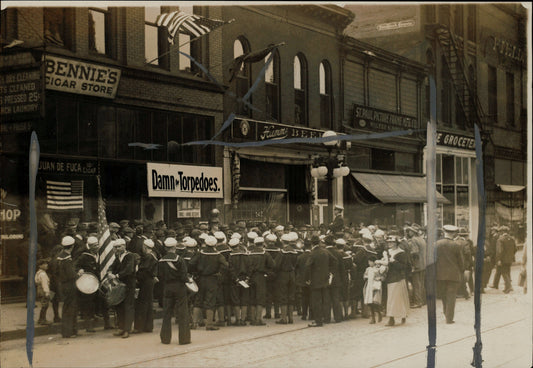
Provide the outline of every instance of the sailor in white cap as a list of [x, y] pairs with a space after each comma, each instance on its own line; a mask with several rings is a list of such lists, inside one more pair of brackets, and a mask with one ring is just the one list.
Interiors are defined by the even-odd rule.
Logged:
[[204, 309], [206, 316], [206, 330], [218, 330], [219, 328], [213, 325], [214, 310], [217, 305], [217, 295], [219, 291], [219, 283], [222, 282], [222, 275], [228, 267], [228, 263], [223, 255], [216, 250], [217, 240], [214, 236], [209, 235], [205, 239], [206, 247], [195, 254], [189, 262], [190, 268], [195, 270], [199, 278], [198, 282], [199, 286], [199, 290], [194, 302], [193, 317], [193, 328], [196, 328], [202, 321], [202, 309]]
[[258, 235], [255, 231], [251, 231], [246, 234], [247, 242], [248, 242], [247, 246], [250, 247], [254, 244], [254, 239], [258, 237]]
[[[93, 236], [87, 237], [87, 249], [77, 257], [75, 264], [76, 270], [78, 277], [86, 273], [96, 276], [99, 274], [98, 268], [97, 256], [99, 245], [98, 239]], [[79, 305], [81, 314], [85, 322], [86, 332], [94, 332], [95, 314], [96, 303], [98, 294], [95, 292], [91, 294], [86, 294], [82, 292], [78, 294], [79, 298]]]
[[344, 224], [343, 213], [344, 209], [341, 205], [336, 205], [334, 208], [334, 218], [333, 222], [329, 225], [329, 231], [334, 234], [343, 232], [344, 230]]
[[247, 283], [248, 279], [248, 263], [247, 250], [241, 243], [240, 238], [232, 237], [229, 242], [231, 249], [229, 260], [229, 269], [231, 280], [231, 284], [230, 288], [231, 292], [231, 303], [233, 307], [233, 314], [235, 318], [234, 322], [231, 321], [231, 313], [228, 317], [228, 325], [241, 326], [245, 326], [246, 324], [245, 320], [247, 315], [247, 310], [249, 302], [249, 288]]
[[[226, 269], [221, 272], [221, 283], [219, 286], [219, 293], [217, 296], [217, 319], [216, 326], [224, 326], [230, 321], [231, 311], [231, 279], [229, 273], [229, 269]], [[229, 260], [231, 249], [228, 245], [226, 239], [226, 235], [221, 231], [217, 231], [213, 234], [217, 241], [216, 250], [225, 257], [226, 262], [229, 262]]]
[[463, 254], [460, 245], [454, 241], [459, 229], [454, 225], [443, 225], [444, 237], [436, 242], [436, 269], [437, 295], [441, 295], [443, 305], [443, 309], [446, 319], [446, 323], [450, 324], [454, 323], [454, 315], [457, 291], [461, 283], [464, 266]]
[[280, 324], [293, 324], [293, 309], [296, 304], [296, 291], [295, 272], [298, 253], [296, 250], [296, 242], [299, 236], [294, 232], [290, 232], [287, 234], [283, 234], [281, 238], [284, 245], [280, 252], [275, 260], [277, 273], [275, 279], [276, 301], [280, 306], [280, 319], [275, 323]]
[[56, 258], [56, 267], [58, 275], [58, 283], [62, 292], [63, 301], [61, 334], [63, 338], [77, 337], [78, 294], [78, 291], [75, 283], [77, 278], [72, 276], [76, 274], [75, 264], [71, 255], [75, 241], [73, 237], [69, 236], [64, 236], [61, 241], [62, 249]]
[[152, 332], [153, 328], [153, 310], [154, 278], [156, 277], [157, 271], [158, 258], [154, 251], [155, 243], [150, 239], [145, 239], [143, 243], [142, 253], [136, 274], [137, 282], [139, 289], [138, 297], [135, 301], [135, 307], [134, 328], [133, 333]]
[[[272, 306], [274, 309], [274, 314], [275, 318], [279, 318], [279, 305], [277, 300], [276, 283], [276, 274], [272, 273], [267, 277], [266, 286], [267, 290], [266, 291], [265, 314], [264, 318], [268, 319], [272, 318]], [[268, 234], [265, 238], [265, 245], [264, 250], [271, 255], [272, 259], [276, 260], [280, 252], [280, 248], [278, 245], [278, 237], [274, 234]], [[289, 235], [281, 233], [281, 238], [287, 237]]]
[[178, 340], [179, 344], [189, 344], [191, 341], [188, 306], [187, 289], [185, 285], [189, 280], [187, 266], [185, 260], [176, 253], [177, 240], [173, 238], [169, 237], [164, 242], [167, 252], [158, 262], [157, 271], [157, 277], [164, 286], [163, 317], [160, 333], [160, 339], [163, 344], [170, 344], [172, 337], [172, 318], [174, 314], [174, 307], [177, 306], [176, 318], [178, 325]]
[[250, 305], [252, 305], [252, 320], [251, 324], [261, 326], [265, 325], [262, 319], [263, 309], [266, 303], [266, 279], [268, 275], [274, 271], [275, 264], [270, 254], [264, 250], [264, 238], [260, 237], [256, 237], [254, 240], [254, 244], [248, 255], [249, 263], [250, 280], [252, 285], [250, 289]]

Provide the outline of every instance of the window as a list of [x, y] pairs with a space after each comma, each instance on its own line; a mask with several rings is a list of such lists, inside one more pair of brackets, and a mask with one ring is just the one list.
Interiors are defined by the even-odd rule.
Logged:
[[438, 7], [439, 23], [448, 27], [450, 26], [450, 5], [438, 5]]
[[467, 37], [469, 41], [475, 42], [476, 40], [476, 6], [474, 5], [467, 5], [467, 13], [468, 11], [467, 20]]
[[44, 8], [43, 14], [44, 18], [43, 24], [44, 26], [44, 37], [46, 45], [53, 45], [63, 47], [69, 47], [66, 34], [67, 17], [66, 15], [67, 9], [63, 8]]
[[395, 171], [395, 155], [394, 151], [385, 150], [379, 149], [372, 149], [371, 165], [372, 165], [371, 169], [378, 170], [391, 171]]
[[514, 78], [514, 74], [507, 72], [506, 75], [506, 116], [506, 121], [509, 126], [514, 127], [515, 125], [515, 107]]
[[[185, 53], [193, 57], [197, 61], [201, 62], [201, 45], [200, 47], [201, 40], [191, 41], [191, 36], [183, 33], [179, 33], [179, 39], [175, 42], [179, 42], [179, 47], [181, 52]], [[189, 72], [194, 74], [200, 71], [198, 67], [187, 57], [179, 53], [179, 68], [180, 70]], [[193, 5], [180, 5], [179, 9], [180, 11], [191, 15], [195, 13]]]
[[[248, 91], [250, 87], [250, 67], [249, 63], [243, 63], [241, 69], [237, 72], [236, 77], [235, 85], [236, 91], [236, 95], [238, 99], [244, 97]], [[250, 51], [249, 45], [245, 38], [242, 37], [235, 40], [234, 45], [234, 59]], [[236, 113], [240, 115], [247, 116], [251, 116], [251, 111], [245, 104], [241, 102], [237, 102]], [[251, 98], [247, 101], [251, 104]]]
[[461, 5], [456, 5], [454, 11], [454, 32], [457, 36], [462, 37], [463, 35], [463, 28], [464, 30], [463, 23], [464, 22], [463, 15], [463, 10], [464, 4], [459, 4]]
[[489, 66], [488, 69], [488, 111], [489, 117], [494, 123], [498, 123], [498, 109], [497, 102], [498, 104], [497, 93], [497, 71], [495, 67]]
[[319, 68], [319, 80], [320, 102], [320, 126], [323, 128], [333, 129], [332, 92], [331, 69], [330, 64], [326, 61], [321, 61]]
[[110, 31], [110, 15], [107, 7], [100, 7], [96, 8], [89, 8], [89, 36], [88, 40], [89, 44], [89, 50], [101, 54], [110, 55], [109, 33]]
[[307, 91], [307, 63], [304, 56], [301, 53], [295, 56], [293, 64], [294, 80], [295, 104], [295, 124], [302, 125], [308, 125]]
[[159, 7], [145, 7], [145, 62], [150, 64], [159, 66], [168, 69], [169, 64], [168, 49], [169, 51], [167, 32], [163, 27], [157, 27], [156, 22], [157, 16], [162, 13]]
[[[272, 56], [272, 60], [265, 72], [266, 103], [266, 118], [271, 119], [275, 121], [280, 121], [280, 94], [279, 71], [280, 66], [279, 53], [276, 49]], [[265, 58], [265, 62], [268, 60], [271, 54], [270, 54]]]
[[441, 67], [442, 65], [441, 74], [441, 106], [441, 118], [443, 125], [451, 127], [451, 114], [452, 92], [452, 84], [451, 75], [448, 66], [444, 56], [441, 61]]

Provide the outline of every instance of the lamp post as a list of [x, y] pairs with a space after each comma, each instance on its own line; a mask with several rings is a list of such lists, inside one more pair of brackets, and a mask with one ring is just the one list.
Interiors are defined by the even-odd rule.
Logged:
[[[350, 172], [349, 167], [345, 165], [344, 156], [338, 152], [336, 154], [332, 154], [333, 148], [339, 145], [339, 140], [332, 140], [323, 143], [326, 147], [328, 151], [328, 157], [322, 157], [318, 155], [314, 156], [313, 166], [311, 170], [311, 177], [319, 179], [326, 179], [327, 183], [328, 216], [328, 222], [333, 220], [333, 189], [332, 184], [334, 178], [343, 177], [347, 176]], [[327, 131], [323, 133], [322, 137], [329, 137], [338, 135], [333, 131]]]

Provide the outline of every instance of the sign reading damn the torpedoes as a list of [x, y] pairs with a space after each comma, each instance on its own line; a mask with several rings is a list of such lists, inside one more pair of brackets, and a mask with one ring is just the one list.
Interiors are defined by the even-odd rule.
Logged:
[[111, 67], [51, 56], [47, 55], [45, 61], [46, 83], [46, 88], [52, 90], [108, 98], [115, 98], [121, 74], [121, 69]]
[[223, 198], [222, 183], [222, 167], [198, 166], [178, 165], [147, 163], [147, 184], [149, 197], [174, 197], [197, 198]]

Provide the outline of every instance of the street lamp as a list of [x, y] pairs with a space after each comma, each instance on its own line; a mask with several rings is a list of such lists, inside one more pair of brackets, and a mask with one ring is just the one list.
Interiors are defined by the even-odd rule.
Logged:
[[[323, 143], [326, 147], [328, 151], [328, 157], [322, 157], [318, 155], [313, 156], [314, 161], [311, 170], [311, 176], [314, 178], [327, 180], [328, 214], [328, 221], [333, 221], [333, 193], [332, 182], [334, 178], [345, 177], [350, 173], [349, 167], [345, 165], [345, 156], [337, 152], [336, 154], [332, 154], [333, 148], [340, 145], [338, 140], [332, 140]], [[322, 138], [335, 136], [338, 134], [333, 131], [327, 131], [322, 134]]]

